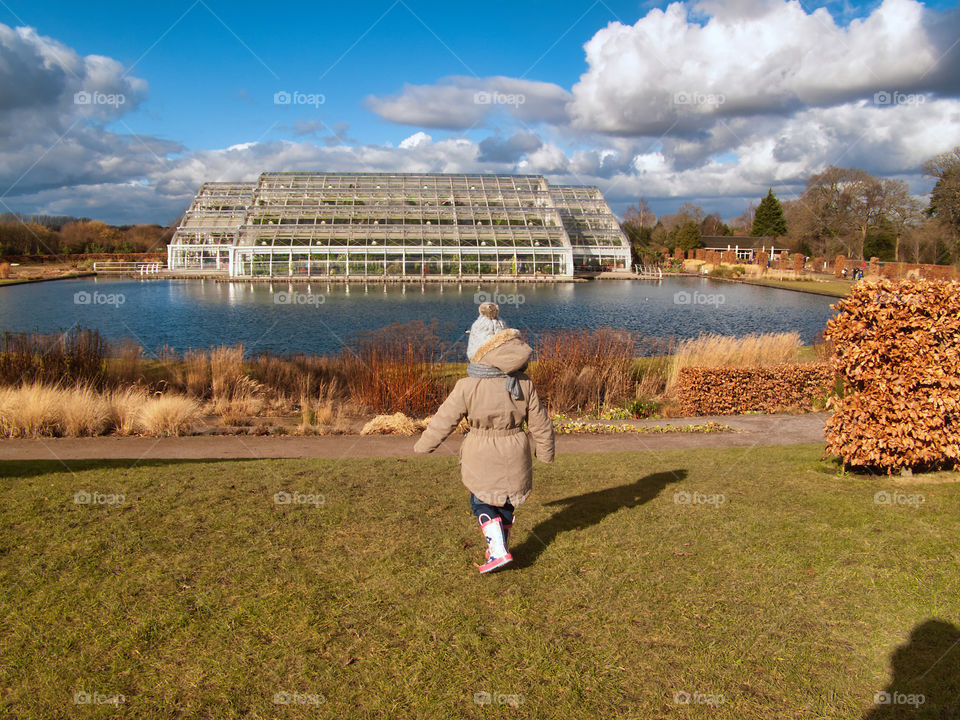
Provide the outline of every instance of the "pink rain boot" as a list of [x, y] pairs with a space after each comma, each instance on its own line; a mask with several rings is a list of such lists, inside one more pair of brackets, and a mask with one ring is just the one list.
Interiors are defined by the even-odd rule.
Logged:
[[[505, 565], [512, 561], [512, 557], [507, 549], [502, 521], [499, 517], [491, 519], [486, 515], [482, 515], [479, 519], [482, 531], [488, 543], [487, 560], [484, 564], [478, 567], [480, 574], [487, 573]], [[482, 519], [486, 517], [486, 522]]]
[[[510, 531], [512, 527], [512, 523], [508, 525], [504, 523], [502, 526], [504, 538], [504, 544], [507, 548], [509, 545], [509, 537]], [[490, 551], [488, 548], [485, 552], [485, 556], [488, 560], [490, 557]]]

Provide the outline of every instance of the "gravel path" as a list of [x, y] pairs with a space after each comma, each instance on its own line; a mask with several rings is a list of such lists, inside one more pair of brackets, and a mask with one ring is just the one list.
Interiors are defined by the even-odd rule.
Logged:
[[[127, 459], [243, 459], [321, 457], [400, 457], [413, 455], [414, 437], [348, 435], [309, 437], [285, 436], [213, 436], [208, 435], [173, 438], [126, 437], [54, 438], [31, 440], [0, 440], [0, 461], [29, 460]], [[562, 435], [557, 438], [557, 453], [578, 453], [783, 445], [823, 442], [824, 423], [830, 413], [812, 413], [801, 415], [754, 415], [639, 421], [640, 425], [689, 425], [714, 420], [734, 428], [736, 432], [702, 433], [579, 435]], [[463, 437], [456, 435], [446, 441], [435, 454], [456, 454]]]

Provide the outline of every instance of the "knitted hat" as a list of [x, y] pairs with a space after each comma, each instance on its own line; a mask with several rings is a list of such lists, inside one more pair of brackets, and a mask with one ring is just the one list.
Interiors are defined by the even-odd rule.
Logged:
[[499, 317], [499, 307], [493, 302], [483, 302], [479, 308], [479, 315], [472, 325], [469, 334], [469, 339], [467, 349], [467, 357], [471, 362], [478, 348], [500, 331], [506, 329], [506, 325]]

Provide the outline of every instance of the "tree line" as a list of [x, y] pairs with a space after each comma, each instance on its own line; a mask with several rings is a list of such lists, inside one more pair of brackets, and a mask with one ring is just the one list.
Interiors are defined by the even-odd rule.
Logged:
[[830, 167], [808, 178], [799, 197], [781, 202], [771, 190], [757, 205], [752, 204], [738, 217], [724, 223], [716, 213], [707, 214], [700, 206], [687, 202], [675, 213], [657, 217], [644, 198], [628, 209], [621, 226], [630, 241], [636, 262], [648, 262], [664, 257], [677, 248], [688, 250], [703, 246], [703, 236], [761, 237], [773, 244], [810, 256], [831, 257], [840, 254], [856, 259], [938, 264], [960, 263], [960, 147], [925, 162], [924, 173], [937, 181], [926, 203], [912, 196], [906, 183], [900, 180], [873, 176], [861, 169]]
[[125, 226], [115, 226], [99, 221], [76, 217], [6, 213], [0, 216], [0, 256], [81, 254], [86, 253], [124, 253], [163, 252], [173, 233], [175, 228], [149, 224]]

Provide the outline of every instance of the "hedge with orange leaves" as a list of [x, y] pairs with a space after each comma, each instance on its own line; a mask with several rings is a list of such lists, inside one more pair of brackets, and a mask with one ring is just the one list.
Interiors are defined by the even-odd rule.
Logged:
[[803, 363], [755, 367], [687, 367], [680, 370], [678, 378], [677, 395], [680, 413], [687, 416], [740, 414], [746, 412], [810, 411], [816, 402], [829, 396], [833, 388], [835, 373], [829, 363]]
[[824, 336], [835, 344], [834, 365], [844, 381], [845, 393], [836, 413], [827, 421], [827, 451], [853, 466], [884, 469], [889, 473], [898, 468], [924, 469], [955, 466], [960, 458], [960, 283], [940, 280], [876, 281], [856, 284], [849, 295], [834, 306], [838, 313], [828, 321]]

